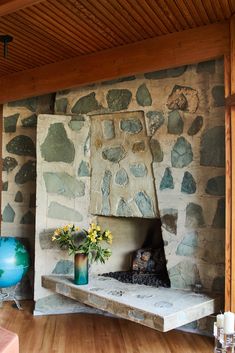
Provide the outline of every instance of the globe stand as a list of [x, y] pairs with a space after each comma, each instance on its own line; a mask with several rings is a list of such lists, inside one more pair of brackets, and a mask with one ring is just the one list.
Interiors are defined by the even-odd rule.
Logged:
[[2, 288], [0, 288], [0, 309], [3, 305], [3, 303], [5, 300], [14, 301], [15, 304], [18, 310], [23, 310], [23, 309], [20, 303], [17, 299], [16, 296], [16, 292], [17, 288], [19, 285], [19, 283], [14, 286], [10, 287], [9, 292], [3, 292]]

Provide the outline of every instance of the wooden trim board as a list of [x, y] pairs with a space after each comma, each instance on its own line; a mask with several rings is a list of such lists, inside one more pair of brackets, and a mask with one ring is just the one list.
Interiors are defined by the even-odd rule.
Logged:
[[4, 16], [22, 9], [29, 6], [33, 5], [42, 1], [43, 0], [0, 0], [0, 17], [3, 16]]

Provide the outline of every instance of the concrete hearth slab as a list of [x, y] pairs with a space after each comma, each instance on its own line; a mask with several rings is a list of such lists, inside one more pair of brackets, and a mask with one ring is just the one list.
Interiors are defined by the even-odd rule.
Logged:
[[114, 279], [95, 275], [90, 276], [89, 284], [80, 286], [73, 284], [73, 278], [68, 276], [54, 275], [49, 276], [42, 276], [42, 286], [57, 293], [81, 302], [87, 305], [97, 308], [115, 315], [141, 324], [163, 332], [176, 328], [219, 311], [221, 300], [203, 293], [199, 294], [189, 291], [158, 287], [159, 288], [142, 285], [128, 284], [122, 283]]

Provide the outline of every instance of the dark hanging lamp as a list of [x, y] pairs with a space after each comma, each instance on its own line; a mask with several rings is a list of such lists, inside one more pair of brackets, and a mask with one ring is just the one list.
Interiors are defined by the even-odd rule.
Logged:
[[0, 42], [4, 43], [3, 44], [3, 54], [4, 58], [7, 58], [8, 52], [8, 44], [13, 41], [13, 37], [9, 35], [0, 35]]

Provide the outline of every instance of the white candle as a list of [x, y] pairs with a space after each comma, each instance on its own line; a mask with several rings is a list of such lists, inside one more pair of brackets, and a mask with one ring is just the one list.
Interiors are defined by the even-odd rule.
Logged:
[[230, 334], [234, 333], [234, 313], [230, 312], [225, 312], [224, 315], [224, 333], [226, 334]]
[[217, 318], [217, 322], [216, 320], [217, 326], [219, 328], [223, 328], [224, 326], [224, 315], [222, 314], [218, 314], [216, 318]]

